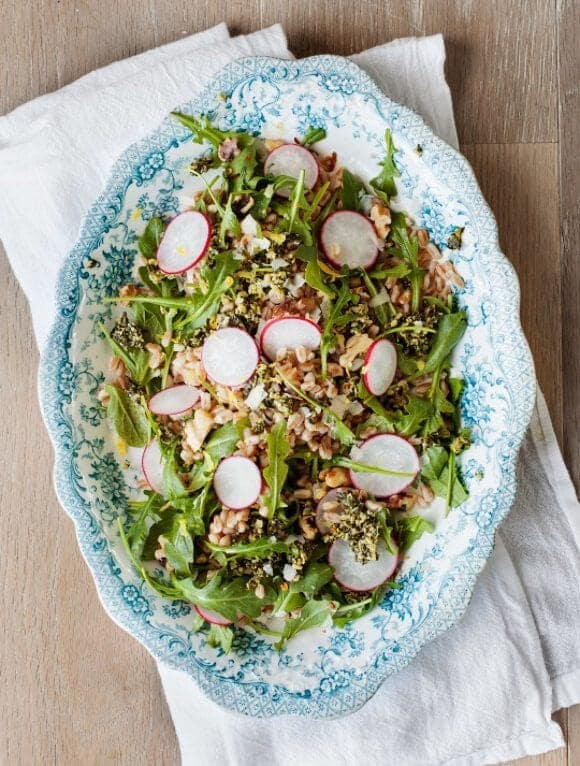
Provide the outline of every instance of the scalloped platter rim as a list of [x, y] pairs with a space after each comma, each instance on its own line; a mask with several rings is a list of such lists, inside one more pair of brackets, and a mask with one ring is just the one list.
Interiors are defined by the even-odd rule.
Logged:
[[453, 365], [465, 379], [461, 417], [473, 431], [474, 443], [463, 456], [461, 471], [471, 493], [469, 500], [443, 520], [435, 508], [436, 531], [415, 543], [398, 577], [401, 587], [388, 593], [373, 613], [341, 630], [328, 625], [295, 638], [281, 654], [275, 651], [267, 638], [237, 629], [231, 655], [207, 646], [203, 634], [189, 632], [190, 606], [158, 598], [132, 569], [120, 543], [114, 522], [119, 508], [136, 489], [137, 471], [129, 467], [122, 471], [112, 435], [96, 399], [108, 356], [97, 323], [111, 319], [111, 307], [102, 302], [131, 277], [136, 257], [136, 240], [152, 214], [170, 217], [183, 209], [193, 190], [185, 166], [202, 148], [192, 144], [188, 132], [169, 117], [152, 134], [130, 147], [115, 164], [104, 192], [87, 213], [77, 242], [61, 270], [57, 296], [57, 316], [42, 358], [39, 380], [43, 414], [55, 448], [55, 483], [60, 502], [74, 521], [80, 547], [93, 575], [101, 599], [111, 618], [140, 641], [156, 659], [191, 676], [210, 698], [233, 711], [261, 717], [289, 714], [320, 718], [340, 716], [364, 705], [388, 675], [404, 667], [426, 643], [456, 623], [466, 610], [478, 575], [492, 551], [496, 529], [510, 509], [515, 493], [515, 459], [532, 412], [536, 388], [532, 361], [519, 321], [519, 288], [514, 271], [500, 251], [495, 222], [466, 159], [436, 137], [416, 114], [384, 96], [370, 78], [353, 63], [340, 57], [318, 56], [295, 62], [261, 57], [243, 59], [226, 66], [182, 111], [207, 115], [221, 127], [246, 130], [272, 137], [292, 138], [311, 126], [323, 126], [329, 134], [321, 148], [337, 151], [340, 162], [368, 180], [382, 157], [384, 128], [392, 129], [400, 171], [398, 202], [443, 250], [453, 229], [464, 228], [463, 245], [452, 257], [466, 284], [457, 297], [468, 310], [469, 327], [453, 358]]

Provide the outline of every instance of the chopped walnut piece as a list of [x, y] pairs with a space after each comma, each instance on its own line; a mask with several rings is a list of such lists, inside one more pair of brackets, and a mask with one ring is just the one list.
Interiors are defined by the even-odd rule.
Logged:
[[373, 222], [377, 235], [384, 241], [390, 232], [391, 217], [391, 213], [388, 207], [379, 200], [375, 198], [371, 207], [370, 213], [370, 217]]
[[148, 351], [150, 356], [149, 361], [149, 367], [154, 370], [158, 369], [163, 364], [164, 356], [163, 349], [159, 344], [153, 343], [147, 343], [145, 346], [146, 350]]
[[186, 445], [195, 453], [200, 450], [206, 438], [214, 423], [213, 416], [203, 410], [199, 409], [195, 411], [193, 418], [186, 422], [184, 428], [184, 433]]

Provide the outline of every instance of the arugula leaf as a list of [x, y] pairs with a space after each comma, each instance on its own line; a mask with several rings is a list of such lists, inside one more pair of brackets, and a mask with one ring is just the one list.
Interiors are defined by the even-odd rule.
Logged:
[[144, 304], [133, 304], [129, 310], [130, 317], [133, 322], [146, 331], [157, 340], [161, 338], [165, 332], [166, 328], [164, 319], [161, 308], [162, 307]]
[[166, 227], [161, 218], [154, 216], [149, 220], [143, 233], [139, 238], [137, 244], [142, 255], [148, 260], [156, 258], [158, 248], [164, 233]]
[[377, 511], [377, 517], [381, 533], [387, 550], [391, 553], [395, 554], [398, 552], [394, 544], [393, 531], [393, 526], [391, 525], [390, 518], [391, 520], [389, 509], [384, 508]]
[[335, 292], [333, 288], [325, 282], [322, 273], [321, 262], [319, 256], [318, 246], [314, 245], [309, 246], [301, 244], [294, 253], [294, 256], [307, 264], [304, 275], [306, 281], [309, 286], [331, 298], [335, 298]]
[[215, 464], [220, 460], [231, 455], [235, 451], [237, 444], [243, 436], [243, 429], [248, 426], [248, 422], [245, 418], [240, 420], [236, 423], [232, 422], [228, 422], [212, 432], [205, 445], [204, 451], [210, 456]]
[[111, 420], [119, 437], [125, 441], [127, 445], [135, 447], [145, 447], [150, 437], [149, 423], [144, 408], [130, 397], [126, 391], [110, 384], [105, 384], [105, 390], [110, 398], [107, 407], [107, 415]]
[[190, 491], [197, 491], [209, 485], [211, 482], [216, 465], [212, 458], [205, 452], [203, 459], [195, 464], [190, 473], [188, 486]]
[[325, 563], [317, 562], [309, 565], [300, 580], [295, 583], [290, 583], [290, 589], [293, 586], [302, 593], [309, 596], [315, 595], [322, 587], [333, 578], [333, 568]]
[[465, 383], [463, 379], [451, 377], [448, 377], [447, 381], [449, 386], [452, 401], [456, 403], [459, 402], [460, 397], [464, 387]]
[[173, 585], [149, 573], [143, 565], [138, 559], [132, 550], [124, 530], [122, 520], [118, 516], [117, 521], [120, 536], [124, 546], [135, 568], [145, 582], [160, 595], [166, 598], [182, 600], [182, 595], [180, 590]]
[[233, 157], [230, 161], [224, 163], [225, 176], [230, 183], [230, 187], [234, 192], [238, 193], [251, 183], [255, 176], [254, 176], [258, 160], [256, 154], [256, 142], [254, 138], [248, 134], [237, 135], [238, 145], [240, 149], [239, 153]]
[[356, 211], [360, 211], [361, 205], [361, 197], [366, 191], [364, 183], [344, 167], [342, 175], [342, 188], [340, 194], [343, 209]]
[[304, 274], [305, 282], [312, 288], [331, 298], [335, 297], [335, 292], [330, 286], [326, 284], [322, 276], [322, 271], [318, 259], [309, 262], [306, 267]]
[[302, 606], [305, 602], [305, 596], [313, 596], [317, 594], [321, 588], [333, 579], [333, 569], [328, 564], [317, 562], [309, 565], [304, 574], [300, 579], [290, 583], [287, 591], [280, 590], [276, 601], [273, 608], [273, 612], [290, 612]]
[[322, 332], [320, 348], [321, 368], [322, 375], [326, 378], [327, 372], [327, 361], [330, 350], [334, 347], [335, 341], [334, 328], [349, 321], [349, 317], [345, 317], [343, 312], [345, 308], [353, 299], [348, 280], [342, 279], [335, 299], [332, 303], [324, 324]]
[[229, 627], [215, 624], [210, 624], [209, 632], [207, 638], [208, 645], [212, 647], [221, 647], [225, 654], [230, 652], [234, 636], [233, 630]]
[[219, 238], [220, 244], [223, 248], [226, 243], [226, 236], [228, 233], [235, 237], [240, 236], [241, 232], [240, 223], [232, 207], [233, 194], [229, 194], [225, 208], [222, 209], [219, 230]]
[[404, 353], [400, 344], [394, 341], [394, 343], [397, 353], [398, 366], [404, 375], [410, 377], [417, 376], [420, 374], [418, 362], [416, 358], [408, 356]]
[[298, 213], [299, 207], [304, 205], [304, 195], [305, 173], [304, 167], [302, 168], [297, 179], [289, 199], [290, 207], [288, 218], [288, 232], [292, 233], [294, 224], [295, 224]]
[[206, 530], [205, 519], [205, 508], [210, 488], [209, 483], [202, 490], [195, 495], [174, 498], [171, 502], [171, 507], [180, 511], [187, 523], [187, 527], [192, 534], [197, 535], [204, 535]]
[[339, 194], [339, 190], [337, 188], [332, 194], [320, 212], [316, 219], [313, 223], [312, 228], [314, 232], [317, 232], [325, 219], [334, 208]]
[[[139, 279], [147, 286], [153, 295], [163, 297], [168, 297], [178, 294], [179, 290], [176, 279], [165, 275], [160, 278], [157, 275], [153, 276], [152, 272], [148, 266], [144, 265], [138, 268]], [[123, 303], [127, 303], [127, 299], [123, 298]]]
[[430, 396], [433, 407], [433, 413], [425, 422], [423, 426], [423, 434], [428, 435], [436, 432], [444, 426], [443, 414], [454, 414], [456, 409], [454, 405], [450, 402], [442, 391], [439, 385], [437, 385]]
[[368, 391], [362, 380], [360, 380], [357, 389], [357, 397], [362, 400], [363, 405], [371, 410], [377, 417], [381, 419], [385, 426], [378, 429], [390, 432], [395, 432], [394, 421], [392, 416], [379, 401], [379, 400]]
[[414, 542], [420, 538], [425, 533], [430, 533], [434, 531], [434, 525], [430, 522], [420, 516], [414, 516], [410, 517], [402, 517], [396, 520], [394, 524], [395, 528], [395, 535], [399, 544], [399, 551], [406, 552]]
[[231, 287], [232, 283], [231, 275], [238, 269], [240, 264], [231, 251], [226, 251], [216, 256], [214, 267], [204, 266], [201, 271], [201, 277], [205, 285], [203, 289], [198, 289], [191, 297], [191, 306], [188, 310], [187, 320], [183, 329], [192, 330], [204, 327], [209, 319], [216, 314], [219, 308], [222, 295]]
[[212, 126], [208, 118], [204, 116], [199, 119], [193, 116], [177, 112], [171, 112], [171, 115], [192, 132], [193, 136], [193, 141], [200, 144], [207, 140], [216, 150], [224, 140], [233, 136], [234, 134], [221, 131]]
[[282, 175], [274, 177], [273, 186], [275, 190], [284, 189], [288, 191], [288, 199], [283, 202], [279, 200], [272, 203], [273, 210], [283, 219], [286, 231], [297, 235], [306, 246], [312, 246], [314, 241], [312, 230], [309, 220], [312, 210], [305, 197], [304, 188], [305, 172], [303, 168], [297, 178]]
[[179, 310], [185, 313], [182, 318], [174, 323], [175, 327], [183, 332], [191, 331], [205, 326], [207, 322], [218, 310], [222, 294], [228, 290], [232, 284], [231, 275], [240, 268], [240, 262], [234, 258], [232, 251], [225, 251], [215, 256], [215, 264], [212, 268], [208, 263], [202, 268], [200, 274], [202, 286], [196, 289], [192, 295], [184, 297], [138, 295], [124, 298], [125, 302], [156, 305]]
[[407, 231], [405, 216], [404, 212], [399, 212], [391, 211], [391, 231], [390, 236], [397, 246], [393, 251], [402, 258], [409, 272], [408, 277], [411, 283], [412, 293], [412, 313], [418, 312], [420, 306], [421, 288], [423, 280], [424, 270], [419, 267], [418, 260], [418, 254], [419, 244], [416, 236], [410, 238]]
[[331, 464], [341, 467], [347, 468], [360, 473], [375, 473], [388, 476], [405, 477], [410, 477], [416, 475], [413, 473], [396, 471], [377, 466], [370, 465], [361, 463], [344, 456], [339, 455], [331, 460]]
[[301, 631], [316, 627], [324, 623], [331, 616], [331, 610], [329, 602], [325, 600], [321, 601], [312, 600], [306, 603], [297, 617], [291, 618], [286, 621], [279, 640], [275, 645], [276, 649], [281, 650], [287, 641]]
[[154, 493], [148, 493], [146, 500], [135, 504], [139, 511], [138, 515], [125, 534], [132, 553], [139, 558], [143, 555], [145, 543], [148, 538], [152, 522], [157, 522], [161, 517], [160, 512], [164, 502], [163, 498]]
[[395, 163], [394, 157], [397, 150], [394, 145], [390, 129], [386, 129], [385, 134], [386, 157], [380, 164], [381, 168], [379, 175], [371, 179], [370, 184], [379, 197], [388, 202], [390, 197], [396, 196], [397, 190], [394, 178], [401, 175]]
[[377, 433], [395, 433], [395, 428], [394, 421], [390, 416], [386, 417], [373, 412], [370, 416], [357, 427], [357, 433], [359, 434], [372, 428]]
[[309, 205], [309, 208], [305, 214], [305, 221], [310, 222], [315, 212], [317, 212], [319, 206], [323, 198], [327, 192], [330, 186], [330, 182], [326, 181], [324, 184], [320, 185], [317, 191], [313, 196], [311, 201]]
[[386, 586], [396, 587], [396, 583], [388, 582], [378, 587], [371, 592], [370, 596], [361, 601], [350, 604], [344, 604], [338, 607], [333, 617], [333, 624], [339, 627], [343, 627], [349, 623], [364, 616], [374, 609], [378, 602], [380, 601], [386, 590]]
[[168, 499], [174, 499], [186, 496], [187, 492], [179, 476], [177, 469], [176, 446], [174, 445], [168, 449], [163, 447], [162, 450], [164, 458], [163, 462], [162, 481], [163, 496]]
[[[390, 299], [384, 304], [380, 304], [373, 307], [374, 312], [381, 325], [386, 326], [389, 320], [389, 316], [394, 316], [396, 313]], [[360, 272], [371, 298], [377, 297], [378, 293], [377, 289], [372, 279], [364, 269], [361, 269]]]
[[197, 588], [191, 577], [182, 580], [174, 579], [174, 586], [185, 600], [200, 607], [217, 611], [227, 619], [235, 621], [240, 613], [253, 618], [258, 617], [264, 606], [272, 602], [268, 592], [263, 599], [259, 599], [252, 589], [248, 589], [246, 580], [239, 578], [224, 582], [223, 576], [220, 572], [202, 586]]
[[137, 348], [126, 349], [117, 342], [103, 325], [101, 325], [101, 330], [112, 348], [114, 354], [120, 358], [132, 379], [139, 385], [146, 386], [150, 382], [152, 375], [152, 371], [149, 366], [149, 353], [145, 350]]
[[193, 633], [197, 633], [204, 626], [206, 621], [204, 619], [198, 612], [194, 610], [194, 613], [192, 623], [189, 630]]
[[331, 410], [327, 408], [323, 408], [327, 418], [331, 421], [332, 429], [332, 435], [340, 442], [342, 446], [351, 446], [356, 441], [356, 437], [352, 430]]
[[188, 525], [185, 517], [181, 517], [173, 527], [171, 534], [167, 536], [163, 535], [159, 536], [159, 541], [168, 565], [180, 576], [188, 576], [191, 574], [190, 567], [194, 559], [194, 550], [193, 539], [188, 529]]
[[300, 143], [304, 146], [307, 147], [313, 144], [326, 138], [327, 133], [325, 129], [321, 127], [316, 127], [310, 126], [303, 137]]
[[289, 544], [281, 541], [272, 541], [268, 538], [260, 538], [255, 541], [246, 543], [233, 544], [229, 546], [222, 546], [211, 543], [208, 541], [204, 542], [212, 551], [219, 552], [231, 558], [258, 559], [263, 558], [267, 558], [273, 553], [287, 553], [290, 548]]
[[445, 447], [439, 445], [435, 445], [426, 449], [423, 455], [423, 467], [421, 472], [424, 479], [428, 481], [438, 479], [448, 462], [448, 452]]
[[440, 446], [432, 446], [425, 451], [423, 459], [424, 463], [421, 474], [423, 479], [436, 495], [446, 500], [447, 509], [461, 505], [468, 498], [469, 494], [460, 479], [455, 461], [455, 452]]
[[285, 421], [280, 421], [275, 425], [267, 436], [268, 465], [262, 471], [265, 480], [269, 488], [269, 492], [264, 497], [265, 504], [268, 510], [268, 517], [272, 519], [281, 503], [281, 493], [288, 474], [288, 467], [286, 462], [290, 449], [286, 436], [287, 426]]
[[401, 278], [407, 277], [410, 271], [406, 263], [402, 262], [393, 267], [386, 269], [377, 269], [367, 273], [374, 279], [386, 279], [390, 277]]
[[[158, 520], [149, 528], [143, 545], [142, 550], [135, 549], [135, 553], [145, 561], [153, 560], [155, 552], [159, 546], [158, 539], [161, 535], [169, 535], [179, 513], [176, 509], [169, 507], [165, 507], [157, 516]], [[159, 495], [155, 496], [166, 506], [168, 505]]]
[[262, 220], [266, 215], [274, 194], [274, 186], [268, 183], [265, 187], [258, 190], [246, 190], [246, 193], [251, 194], [254, 202], [250, 211], [253, 218], [257, 220]]
[[395, 423], [397, 432], [404, 436], [410, 436], [418, 432], [423, 423], [433, 416], [434, 411], [432, 403], [427, 399], [419, 397], [410, 394], [404, 407], [408, 414], [398, 417]]
[[438, 325], [437, 332], [432, 346], [424, 367], [423, 372], [428, 373], [433, 372], [445, 364], [451, 352], [463, 335], [467, 326], [467, 319], [465, 310], [442, 315]]

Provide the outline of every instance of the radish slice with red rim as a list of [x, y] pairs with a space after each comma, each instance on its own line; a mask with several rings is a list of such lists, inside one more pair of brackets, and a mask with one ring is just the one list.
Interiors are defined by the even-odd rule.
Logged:
[[397, 367], [397, 353], [394, 345], [388, 339], [379, 339], [372, 344], [368, 349], [363, 364], [363, 381], [368, 391], [375, 396], [381, 396], [388, 390], [394, 379]]
[[259, 351], [253, 338], [246, 332], [240, 328], [228, 327], [216, 331], [207, 337], [203, 345], [201, 358], [202, 364], [208, 376], [216, 383], [231, 387], [240, 387], [251, 378], [255, 371], [259, 361]]
[[217, 612], [194, 605], [196, 612], [206, 621], [211, 624], [222, 626], [228, 626], [234, 624], [229, 620], [222, 615]]
[[181, 274], [195, 265], [206, 253], [210, 245], [212, 234], [211, 222], [202, 212], [192, 210], [183, 212], [174, 218], [167, 227], [160, 243], [157, 253], [157, 259], [160, 270], [167, 274]]
[[330, 214], [324, 221], [319, 232], [320, 245], [327, 260], [334, 266], [339, 269], [346, 266], [352, 269], [361, 268], [368, 269], [373, 265], [378, 255], [378, 239], [372, 222], [360, 213], [348, 210], [340, 210]]
[[321, 330], [317, 324], [306, 318], [288, 316], [271, 319], [264, 326], [260, 334], [260, 345], [264, 354], [274, 362], [277, 358], [278, 352], [282, 349], [293, 350], [299, 347], [303, 347], [310, 350], [315, 350], [320, 346], [321, 338]]
[[338, 539], [331, 545], [328, 555], [328, 562], [334, 569], [334, 579], [346, 589], [357, 592], [364, 592], [372, 590], [382, 584], [390, 578], [396, 569], [398, 562], [398, 549], [394, 546], [394, 553], [387, 550], [384, 540], [380, 540], [377, 546], [378, 560], [362, 564], [356, 560], [355, 555], [346, 540]]
[[144, 449], [142, 457], [142, 468], [144, 476], [150, 488], [158, 494], [162, 494], [163, 486], [163, 457], [158, 441], [155, 437]]
[[200, 397], [199, 390], [185, 384], [178, 384], [162, 390], [152, 396], [148, 402], [148, 408], [153, 414], [160, 415], [177, 415], [188, 411], [196, 404]]
[[215, 471], [213, 479], [213, 487], [219, 502], [227, 508], [238, 510], [248, 508], [257, 501], [262, 490], [262, 477], [259, 467], [251, 460], [243, 456], [230, 456], [222, 460]]
[[[312, 189], [318, 180], [320, 171], [317, 160], [308, 149], [296, 144], [284, 144], [273, 149], [267, 156], [264, 163], [264, 175], [279, 176], [287, 176], [298, 179], [302, 168], [305, 172], [304, 186], [307, 190]], [[293, 190], [289, 187], [283, 187], [276, 192], [279, 196], [288, 198]]]
[[370, 467], [391, 471], [398, 475], [389, 475], [378, 472], [366, 472], [350, 469], [351, 480], [354, 486], [377, 497], [385, 497], [400, 493], [412, 483], [420, 468], [420, 462], [416, 450], [406, 439], [394, 434], [378, 434], [368, 438], [362, 445], [353, 447], [350, 454], [352, 460]]

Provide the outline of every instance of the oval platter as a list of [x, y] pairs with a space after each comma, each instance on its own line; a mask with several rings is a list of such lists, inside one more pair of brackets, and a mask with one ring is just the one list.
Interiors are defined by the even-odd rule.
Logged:
[[536, 381], [531, 358], [519, 321], [519, 289], [514, 271], [499, 249], [495, 222], [466, 160], [436, 137], [415, 113], [385, 97], [365, 73], [346, 59], [320, 55], [297, 62], [255, 57], [230, 64], [195, 99], [179, 108], [185, 113], [206, 115], [220, 127], [291, 139], [311, 127], [325, 127], [328, 136], [318, 149], [336, 151], [340, 162], [368, 182], [384, 154], [384, 129], [392, 130], [399, 170], [397, 205], [411, 214], [445, 253], [449, 236], [457, 227], [464, 229], [461, 249], [453, 251], [453, 260], [465, 283], [457, 298], [468, 313], [469, 327], [453, 357], [454, 370], [466, 380], [462, 400], [462, 421], [472, 430], [473, 444], [461, 457], [462, 476], [470, 492], [469, 500], [445, 517], [433, 510], [436, 528], [413, 545], [398, 575], [399, 587], [390, 591], [374, 611], [343, 629], [327, 626], [303, 633], [278, 653], [266, 637], [237, 628], [231, 654], [207, 646], [203, 632], [191, 633], [191, 606], [158, 598], [133, 570], [119, 538], [116, 519], [130, 497], [138, 496], [138, 471], [124, 465], [96, 395], [107, 368], [108, 351], [98, 325], [112, 319], [112, 307], [102, 300], [115, 295], [133, 274], [137, 258], [136, 240], [153, 214], [170, 218], [182, 210], [195, 187], [186, 165], [204, 149], [191, 142], [191, 134], [169, 117], [148, 137], [129, 148], [117, 162], [105, 190], [86, 215], [78, 241], [63, 266], [58, 286], [57, 315], [41, 364], [40, 388], [43, 413], [56, 451], [55, 482], [60, 501], [75, 523], [79, 544], [94, 577], [101, 600], [112, 619], [141, 642], [155, 658], [190, 675], [211, 699], [236, 712], [263, 717], [289, 714], [321, 718], [339, 716], [360, 707], [389, 675], [404, 667], [425, 644], [458, 621], [466, 609], [478, 575], [492, 551], [496, 530], [511, 506], [515, 491], [515, 459], [532, 411]]

